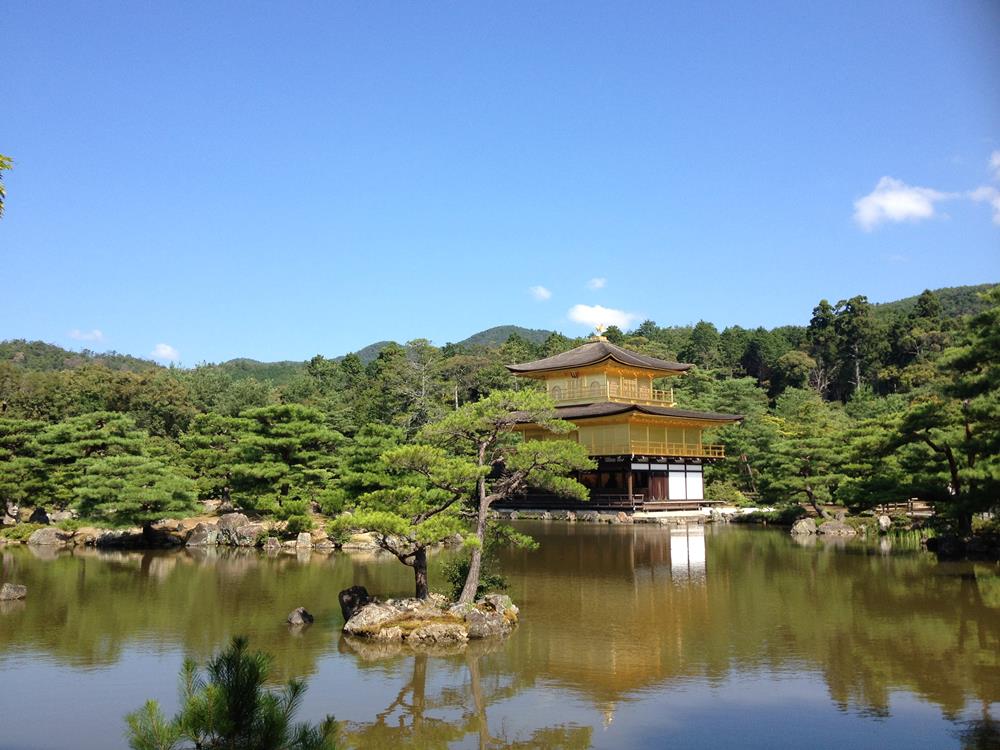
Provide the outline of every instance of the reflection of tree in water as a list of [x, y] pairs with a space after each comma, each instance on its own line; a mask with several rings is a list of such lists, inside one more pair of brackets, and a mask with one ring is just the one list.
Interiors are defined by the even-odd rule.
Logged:
[[989, 712], [989, 706], [985, 701], [982, 705], [980, 718], [962, 723], [962, 728], [958, 733], [962, 750], [1000, 750], [1000, 722], [993, 720]]
[[[555, 725], [534, 730], [527, 738], [510, 737], [505, 730], [491, 730], [487, 714], [489, 705], [514, 697], [525, 685], [514, 675], [503, 675], [493, 669], [486, 677], [482, 674], [481, 660], [503, 644], [498, 641], [478, 642], [418, 652], [397, 644], [376, 643], [345, 637], [341, 640], [340, 651], [354, 654], [362, 667], [379, 667], [378, 660], [403, 657], [412, 661], [412, 672], [391, 703], [368, 723], [342, 722], [342, 738], [346, 746], [360, 748], [444, 748], [470, 735], [476, 736], [480, 750], [492, 750], [498, 748], [551, 748], [555, 750], [575, 750], [591, 746], [592, 728], [569, 725]], [[427, 695], [428, 673], [433, 666], [438, 678], [443, 674], [456, 678], [431, 695]]]

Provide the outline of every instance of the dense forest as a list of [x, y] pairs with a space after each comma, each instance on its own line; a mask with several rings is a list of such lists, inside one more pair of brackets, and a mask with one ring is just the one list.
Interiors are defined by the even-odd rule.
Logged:
[[[385, 486], [378, 456], [413, 442], [420, 432], [462, 406], [499, 392], [537, 389], [536, 383], [512, 378], [504, 366], [563, 352], [584, 342], [555, 332], [500, 327], [440, 348], [423, 339], [406, 343], [380, 342], [360, 354], [276, 363], [237, 360], [185, 369], [164, 367], [125, 355], [70, 352], [42, 342], [0, 342], [0, 496], [7, 506], [73, 507], [82, 517], [112, 524], [137, 524], [190, 509], [195, 498], [219, 498], [307, 529], [314, 510], [333, 516], [360, 494]], [[885, 305], [872, 305], [863, 296], [815, 305], [807, 325], [749, 329], [733, 326], [720, 330], [710, 322], [664, 327], [649, 319], [628, 332], [612, 327], [604, 335], [626, 348], [662, 358], [694, 363], [691, 373], [672, 382], [679, 407], [744, 413], [745, 423], [717, 430], [711, 439], [726, 445], [728, 459], [709, 468], [708, 496], [742, 503], [842, 505], [855, 510], [914, 497], [933, 502], [959, 530], [968, 531], [975, 513], [995, 508], [1000, 491], [1000, 286], [943, 289]]]

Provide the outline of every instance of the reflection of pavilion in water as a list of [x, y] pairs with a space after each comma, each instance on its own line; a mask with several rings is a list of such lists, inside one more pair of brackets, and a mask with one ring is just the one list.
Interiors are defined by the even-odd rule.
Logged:
[[707, 573], [705, 539], [705, 530], [703, 525], [687, 525], [670, 529], [669, 543], [670, 547], [670, 567], [672, 580], [676, 583], [702, 583], [706, 581]]

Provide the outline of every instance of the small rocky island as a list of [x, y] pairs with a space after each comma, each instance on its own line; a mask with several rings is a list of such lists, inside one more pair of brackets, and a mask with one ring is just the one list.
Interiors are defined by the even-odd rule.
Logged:
[[413, 646], [464, 643], [472, 639], [498, 638], [509, 635], [518, 621], [519, 610], [507, 595], [489, 594], [473, 603], [452, 603], [444, 596], [432, 593], [425, 599], [410, 598], [381, 601], [370, 598], [364, 587], [356, 586], [341, 592], [340, 601], [345, 620], [344, 633], [348, 636], [384, 642], [395, 642]]

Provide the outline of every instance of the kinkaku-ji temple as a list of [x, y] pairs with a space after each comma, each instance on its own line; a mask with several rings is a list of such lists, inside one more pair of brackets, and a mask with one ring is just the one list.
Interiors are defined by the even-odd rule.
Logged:
[[[653, 511], [696, 508], [705, 503], [703, 465], [726, 457], [723, 446], [703, 442], [703, 430], [742, 421], [741, 415], [677, 409], [672, 387], [654, 388], [655, 380], [681, 376], [693, 365], [666, 361], [622, 349], [601, 336], [568, 352], [527, 363], [506, 366], [514, 375], [543, 380], [548, 394], [556, 404], [556, 417], [572, 422], [577, 429], [559, 439], [574, 439], [584, 445], [597, 464], [596, 471], [582, 472], [576, 478], [591, 490], [589, 503], [533, 492], [506, 502], [503, 507], [516, 508]], [[550, 439], [554, 434], [528, 422], [519, 428], [526, 439]]]

